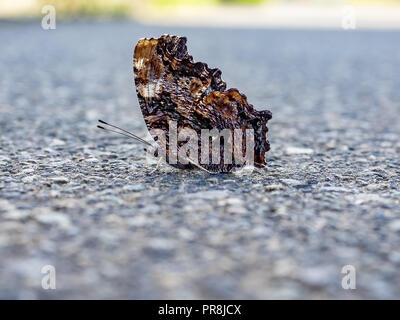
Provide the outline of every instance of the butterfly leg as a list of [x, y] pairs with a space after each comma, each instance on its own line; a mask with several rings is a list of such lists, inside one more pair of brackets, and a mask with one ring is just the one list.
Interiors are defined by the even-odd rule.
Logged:
[[206, 169], [205, 168], [198, 164], [190, 158], [188, 157], [186, 158], [188, 161], [189, 162], [201, 170], [202, 170], [210, 174], [217, 174], [214, 172], [212, 172]]
[[153, 174], [155, 172], [159, 169], [161, 163], [162, 157], [160, 157], [156, 165], [156, 168], [152, 170], [149, 174]]

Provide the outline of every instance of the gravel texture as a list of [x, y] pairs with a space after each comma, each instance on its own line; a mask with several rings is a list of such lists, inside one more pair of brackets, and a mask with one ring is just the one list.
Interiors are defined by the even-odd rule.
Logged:
[[[400, 53], [399, 31], [333, 31], [247, 30], [145, 27], [132, 22], [58, 23], [56, 30], [43, 31], [38, 23], [0, 23], [0, 298], [14, 299], [61, 298], [150, 298], [257, 298], [345, 298], [400, 298], [400, 79], [399, 75]], [[140, 37], [160, 36], [163, 32], [187, 36], [189, 51], [195, 59], [221, 69], [228, 86], [239, 88], [257, 109], [271, 109], [269, 163], [267, 168], [236, 174], [209, 175], [200, 171], [179, 171], [164, 164], [154, 173], [155, 164], [148, 161], [140, 146], [123, 137], [110, 135], [96, 129], [96, 120], [101, 118], [120, 125], [144, 137], [146, 132], [134, 89], [132, 67], [133, 48]], [[55, 265], [57, 290], [44, 290], [41, 286], [43, 265]], [[341, 285], [345, 264], [356, 267], [356, 290], [344, 290]]]

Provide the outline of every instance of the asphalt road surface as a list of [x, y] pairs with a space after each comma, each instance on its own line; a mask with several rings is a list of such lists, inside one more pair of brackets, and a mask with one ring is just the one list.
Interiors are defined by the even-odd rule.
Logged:
[[[58, 23], [55, 30], [42, 30], [39, 22], [0, 24], [0, 298], [14, 299], [91, 298], [173, 299], [206, 298], [345, 298], [400, 298], [400, 75], [400, 44], [398, 31], [237, 30], [227, 29], [149, 27], [130, 22]], [[134, 88], [132, 68], [133, 49], [139, 37], [159, 37], [165, 33], [187, 36], [189, 52], [195, 59], [220, 68], [229, 87], [237, 87], [258, 110], [269, 108], [273, 113], [269, 135], [272, 150], [267, 154], [268, 168], [234, 174], [209, 175], [201, 171], [181, 171], [164, 164], [154, 173], [155, 164], [147, 161], [142, 147], [123, 137], [113, 136], [96, 129], [97, 119], [101, 118], [120, 125], [144, 137], [146, 132]], [[46, 264], [56, 269], [56, 290], [44, 290], [42, 284]], [[352, 281], [355, 270], [355, 289], [343, 289]]]

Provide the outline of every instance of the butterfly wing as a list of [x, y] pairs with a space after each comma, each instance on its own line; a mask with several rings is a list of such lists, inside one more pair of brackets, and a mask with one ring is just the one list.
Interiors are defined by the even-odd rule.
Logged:
[[[141, 39], [136, 46], [134, 54], [134, 67], [135, 83], [139, 102], [148, 130], [161, 129], [166, 133], [167, 147], [166, 153], [168, 154], [168, 125], [170, 121], [177, 121], [178, 131], [183, 128], [191, 128], [201, 135], [201, 129], [242, 129], [251, 128], [255, 129], [255, 165], [261, 167], [265, 165], [264, 153], [269, 150], [269, 144], [266, 138], [266, 122], [272, 117], [269, 111], [259, 112], [247, 103], [247, 98], [235, 89], [226, 90], [226, 84], [221, 78], [221, 71], [217, 69], [211, 69], [205, 63], [194, 62], [192, 56], [188, 54], [185, 37], [164, 35], [157, 39]], [[204, 165], [207, 169], [218, 172], [231, 171], [237, 164], [221, 164]], [[185, 165], [177, 164], [182, 168], [191, 167], [190, 163]]]

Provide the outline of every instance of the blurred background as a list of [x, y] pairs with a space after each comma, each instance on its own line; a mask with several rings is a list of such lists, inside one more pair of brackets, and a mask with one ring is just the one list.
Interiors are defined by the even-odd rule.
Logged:
[[[179, 0], [0, 0], [0, 299], [72, 298], [77, 299], [295, 299], [319, 298], [350, 299], [400, 299], [400, 104], [400, 1], [387, 1]], [[105, 134], [96, 128], [98, 118], [114, 123], [142, 137], [148, 137], [133, 84], [132, 53], [139, 38], [156, 37], [166, 33], [188, 37], [188, 52], [197, 60], [220, 69], [228, 88], [238, 88], [258, 110], [271, 109], [274, 118], [268, 123], [271, 149], [267, 154], [267, 168], [242, 175], [208, 175], [195, 171], [175, 170], [166, 165], [154, 172], [155, 165], [147, 162], [142, 147], [122, 137]], [[57, 269], [57, 290], [43, 290], [41, 269], [49, 264]], [[349, 264], [357, 269], [357, 290], [344, 290], [341, 269]], [[52, 5], [56, 8], [57, 28], [47, 28], [45, 5]]]
[[400, 28], [400, 0], [304, 0], [147, 0], [67, 0], [1, 0], [0, 5], [0, 18], [6, 19], [25, 18], [33, 18], [39, 16], [44, 5], [52, 5], [56, 8], [57, 18], [69, 19], [74, 18], [130, 18], [148, 24], [171, 25], [210, 26], [235, 27], [301, 27], [312, 28], [316, 27], [335, 28], [341, 28], [341, 19], [352, 10], [357, 14], [357, 28]]

